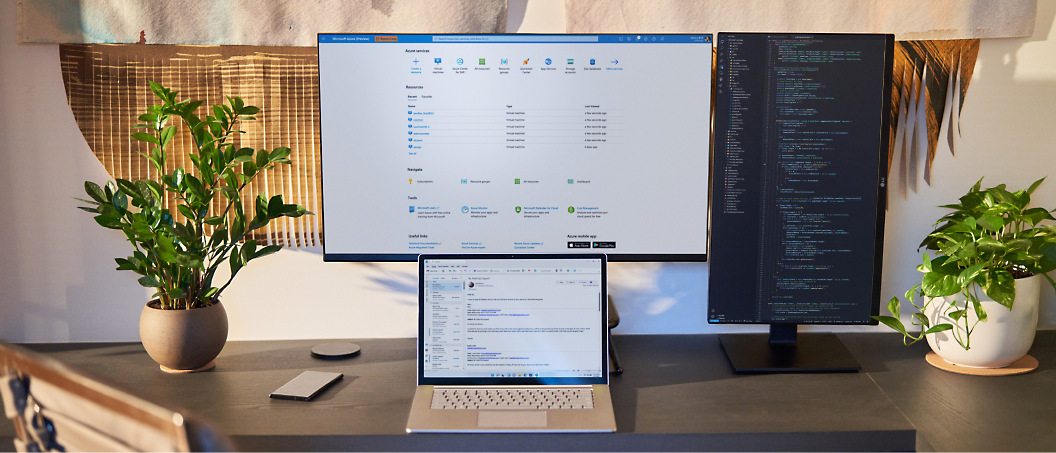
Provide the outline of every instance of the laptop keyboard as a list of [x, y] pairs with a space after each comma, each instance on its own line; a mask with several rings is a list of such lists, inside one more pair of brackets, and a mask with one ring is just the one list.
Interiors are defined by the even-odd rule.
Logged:
[[589, 409], [593, 409], [593, 394], [591, 388], [564, 388], [542, 389], [503, 388], [493, 389], [445, 389], [434, 389], [431, 405], [431, 409]]

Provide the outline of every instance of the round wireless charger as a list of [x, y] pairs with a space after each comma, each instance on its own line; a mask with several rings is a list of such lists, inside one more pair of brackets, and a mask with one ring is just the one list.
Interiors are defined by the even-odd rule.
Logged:
[[356, 344], [344, 342], [335, 342], [316, 345], [311, 350], [311, 355], [317, 358], [333, 360], [353, 357], [359, 355], [361, 350], [360, 346]]

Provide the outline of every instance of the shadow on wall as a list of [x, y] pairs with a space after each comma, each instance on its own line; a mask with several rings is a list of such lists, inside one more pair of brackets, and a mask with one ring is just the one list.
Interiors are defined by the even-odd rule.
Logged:
[[516, 33], [519, 29], [524, 21], [527, 7], [527, 0], [519, 1], [507, 1], [507, 20], [506, 33]]
[[609, 265], [608, 285], [622, 322], [613, 333], [656, 334], [686, 334], [702, 332], [707, 325], [706, 315], [708, 267], [705, 263], [613, 263]]
[[[980, 54], [980, 70], [985, 84], [1005, 87], [1000, 90], [985, 90], [977, 101], [979, 106], [1009, 105], [1010, 111], [989, 111], [986, 116], [1005, 117], [998, 127], [991, 126], [987, 134], [980, 134], [978, 152], [988, 152], [987, 156], [972, 156], [980, 165], [980, 172], [971, 179], [986, 175], [990, 184], [1005, 183], [1011, 188], [1024, 188], [1040, 177], [1049, 177], [1033, 195], [1032, 205], [1056, 209], [1056, 168], [1053, 164], [1056, 150], [1056, 80], [1052, 75], [1056, 68], [1053, 55], [1033, 55], [1030, 43], [1051, 40], [1053, 26], [1056, 19], [1056, 2], [1039, 2], [1037, 20], [1034, 37], [1025, 39], [991, 40], [992, 51]], [[1056, 293], [1050, 288], [1043, 289], [1039, 317], [1039, 328], [1056, 328]], [[1032, 74], [1032, 68], [1044, 65], [1045, 77]], [[1015, 149], [1027, 140], [1030, 145], [1022, 149]], [[1000, 170], [987, 169], [995, 163], [1001, 166]], [[1010, 161], [1004, 156], [1015, 157]], [[1049, 43], [1050, 48], [1056, 44]]]

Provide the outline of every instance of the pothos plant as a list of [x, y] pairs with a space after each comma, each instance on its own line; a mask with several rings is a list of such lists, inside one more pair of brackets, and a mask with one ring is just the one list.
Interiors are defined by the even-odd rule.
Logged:
[[[122, 231], [135, 250], [131, 256], [116, 259], [118, 270], [130, 270], [140, 275], [139, 285], [157, 290], [152, 297], [157, 297], [161, 309], [193, 309], [213, 304], [241, 269], [250, 261], [276, 252], [282, 248], [277, 245], [259, 246], [256, 240], [250, 239], [239, 245], [249, 233], [280, 217], [297, 217], [310, 213], [302, 206], [284, 203], [280, 194], [271, 197], [261, 194], [254, 200], [250, 219], [243, 205], [242, 192], [257, 176], [278, 165], [289, 164], [290, 149], [283, 146], [270, 151], [236, 146], [233, 142], [241, 122], [254, 120], [260, 108], [246, 105], [240, 97], [227, 97], [227, 104], [212, 105], [211, 114], [200, 119], [195, 113], [203, 101], [177, 100], [178, 93], [150, 81], [151, 91], [162, 101], [137, 118], [142, 122], [132, 128], [147, 130], [130, 134], [151, 148], [148, 153], [140, 153], [151, 163], [156, 179], [109, 181], [102, 187], [90, 181], [84, 183], [89, 198], [80, 209], [96, 214], [95, 221], [103, 227]], [[166, 171], [168, 149], [177, 133], [177, 126], [168, 123], [174, 116], [182, 119], [195, 150], [188, 155], [193, 167], [189, 172], [183, 168]], [[226, 261], [231, 275], [221, 287], [214, 286], [214, 275]], [[174, 195], [175, 207], [187, 221], [177, 222], [164, 201], [170, 193]], [[210, 208], [216, 206], [215, 215], [210, 215]]]
[[[905, 297], [919, 312], [912, 315], [911, 325], [920, 327], [920, 332], [915, 335], [909, 332], [900, 320], [900, 300], [894, 296], [887, 305], [892, 316], [872, 316], [877, 320], [902, 333], [904, 344], [911, 344], [933, 333], [948, 331], [965, 350], [970, 349], [970, 335], [979, 322], [986, 322], [987, 314], [979, 299], [984, 295], [1011, 310], [1016, 294], [1015, 279], [1042, 274], [1056, 290], [1056, 282], [1045, 273], [1056, 269], [1056, 226], [1040, 224], [1045, 220], [1055, 220], [1045, 208], [1028, 208], [1031, 195], [1044, 180], [1042, 177], [1025, 190], [1009, 192], [1004, 184], [981, 190], [981, 179], [955, 204], [940, 206], [955, 210], [936, 221], [936, 227], [918, 247], [937, 252], [933, 259], [926, 252], [917, 270], [923, 273], [922, 281], [905, 293]], [[955, 322], [932, 325], [923, 313], [930, 304], [938, 304], [937, 310]], [[974, 322], [967, 314], [974, 313]]]

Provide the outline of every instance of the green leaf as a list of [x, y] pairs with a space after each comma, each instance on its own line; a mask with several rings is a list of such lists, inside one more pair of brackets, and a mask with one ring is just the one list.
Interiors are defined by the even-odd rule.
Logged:
[[975, 230], [971, 228], [966, 224], [962, 223], [955, 223], [946, 228], [940, 232], [946, 235], [938, 235], [938, 237], [949, 237], [948, 235], [952, 233], [969, 233]]
[[257, 242], [256, 240], [250, 240], [246, 241], [241, 249], [241, 253], [243, 262], [248, 263], [252, 259], [255, 252], [256, 252]]
[[1056, 220], [1048, 211], [1043, 208], [1032, 208], [1024, 211], [1023, 214], [1023, 219], [1032, 226], [1035, 226], [1043, 220]]
[[1013, 239], [1005, 242], [1008, 247], [1008, 251], [1026, 251], [1030, 249], [1033, 243], [1030, 239]]
[[172, 180], [171, 184], [179, 190], [183, 190], [185, 179], [186, 174], [183, 168], [177, 168], [172, 175]]
[[184, 179], [186, 183], [187, 187], [191, 192], [200, 197], [204, 197], [204, 192], [202, 182], [197, 178], [191, 175], [187, 175]]
[[166, 146], [176, 133], [176, 126], [167, 126], [159, 133], [160, 139], [160, 146]]
[[119, 265], [116, 270], [136, 270], [137, 267], [134, 263], [127, 259], [119, 258], [115, 258], [115, 262]]
[[254, 259], [270, 255], [275, 253], [282, 249], [282, 246], [278, 245], [270, 245], [262, 248], [253, 254], [253, 259]]
[[168, 90], [157, 83], [153, 81], [148, 81], [151, 91], [159, 98], [166, 101], [166, 94]]
[[981, 185], [981, 181], [984, 179], [981, 177], [972, 187], [969, 191], [970, 192], [976, 192], [980, 191]]
[[962, 317], [967, 313], [967, 309], [963, 309], [951, 312], [948, 316], [955, 321], [959, 320]]
[[247, 177], [253, 177], [257, 173], [258, 167], [253, 161], [248, 161], [243, 164], [242, 170], [243, 168], [243, 174]]
[[887, 310], [896, 318], [900, 318], [900, 302], [897, 297], [892, 297], [889, 301], [887, 305]]
[[241, 254], [240, 254], [237, 246], [232, 248], [232, 252], [229, 258], [230, 268], [232, 276], [236, 274], [244, 265]]
[[956, 257], [957, 260], [962, 260], [979, 257], [979, 252], [976, 244], [974, 242], [967, 244], [957, 252]]
[[988, 263], [982, 262], [971, 266], [960, 273], [957, 278], [957, 284], [961, 287], [965, 287], [974, 280]]
[[230, 186], [222, 186], [219, 190], [222, 195], [229, 199], [235, 199], [239, 197], [238, 191]]
[[929, 328], [930, 324], [929, 320], [921, 313], [913, 313], [912, 317], [919, 322], [919, 325], [921, 325], [925, 328]]
[[175, 262], [176, 251], [173, 242], [173, 238], [165, 234], [158, 234], [156, 242], [157, 247], [154, 250], [155, 254], [163, 261], [169, 263]]
[[276, 218], [280, 216], [285, 212], [284, 209], [285, 205], [281, 195], [275, 195], [269, 200], [267, 204], [266, 213], [269, 218]]
[[987, 313], [983, 308], [979, 300], [973, 295], [969, 293], [969, 298], [972, 304], [976, 314], [978, 321], [983, 322], [987, 321]]
[[1005, 220], [1000, 217], [993, 215], [987, 214], [989, 215], [984, 215], [977, 219], [977, 224], [988, 230], [996, 232], [1000, 230], [1005, 224]]
[[193, 219], [195, 218], [194, 213], [190, 208], [182, 204], [177, 206], [178, 211], [187, 218], [189, 219]]
[[226, 118], [226, 114], [224, 110], [218, 105], [213, 105], [212, 108], [214, 117], [218, 120], [222, 120]]
[[166, 291], [166, 295], [170, 297], [175, 299], [179, 299], [183, 298], [187, 296], [187, 294], [185, 290], [181, 288], [175, 288], [170, 290]]
[[899, 319], [894, 317], [888, 316], [871, 316], [871, 318], [876, 320], [901, 333], [905, 336], [910, 336], [907, 332], [905, 327]]
[[195, 101], [189, 102], [182, 107], [181, 112], [181, 116], [193, 127], [198, 121], [198, 118], [192, 113], [196, 110], [202, 105], [203, 101]]
[[215, 287], [203, 287], [203, 292], [199, 296], [199, 300], [211, 300], [215, 295], [219, 289]]
[[159, 145], [161, 144], [158, 138], [151, 134], [143, 132], [136, 132], [131, 134], [132, 137], [138, 140]]
[[943, 324], [939, 324], [932, 327], [923, 333], [927, 335], [952, 329], [953, 327], [951, 324], [945, 323]]
[[957, 276], [941, 274], [937, 272], [930, 272], [923, 275], [921, 286], [925, 295], [929, 297], [940, 297], [953, 295], [959, 293], [962, 287], [957, 282]]
[[220, 225], [224, 223], [224, 218], [221, 216], [212, 216], [214, 217], [209, 217], [205, 219], [204, 218], [204, 223], [210, 225], [217, 226], [215, 225]]
[[255, 162], [257, 168], [263, 169], [269, 162], [269, 153], [264, 149], [257, 150]]
[[960, 197], [961, 205], [964, 209], [973, 209], [983, 204], [986, 196], [986, 192], [980, 192], [976, 190]]
[[175, 255], [173, 262], [183, 267], [188, 268], [203, 268], [203, 259], [199, 256], [193, 254], [180, 252]]
[[119, 191], [114, 194], [112, 203], [115, 208], [123, 215], [127, 210], [128, 204], [128, 200], [126, 195], [123, 192]]
[[1000, 255], [1006, 252], [1006, 245], [990, 237], [984, 236], [976, 242], [978, 249], [983, 252]]
[[1011, 309], [1015, 296], [1015, 282], [1011, 273], [1004, 269], [993, 269], [983, 274], [985, 275], [982, 287], [987, 296], [1004, 306]]
[[1044, 177], [1040, 179], [1031, 184], [1031, 186], [1027, 189], [1026, 190], [1027, 194], [1033, 194], [1034, 192], [1046, 178]]
[[161, 287], [162, 285], [155, 277], [151, 276], [144, 276], [137, 280], [140, 285], [144, 287], [153, 288]]
[[214, 232], [210, 239], [209, 244], [209, 249], [214, 249], [222, 244], [226, 243], [228, 240], [228, 230], [225, 228], [220, 228]]
[[255, 151], [251, 148], [241, 148], [234, 152], [233, 162], [253, 162], [254, 158]]
[[280, 147], [274, 149], [270, 154], [268, 160], [271, 161], [276, 161], [276, 160], [288, 157], [291, 153], [290, 148], [284, 147]]
[[245, 218], [241, 202], [240, 203], [237, 198], [232, 201], [234, 214], [230, 229], [230, 236], [232, 241], [236, 241], [240, 240], [245, 232]]
[[108, 198], [105, 194], [100, 186], [93, 182], [89, 181], [85, 181], [84, 185], [86, 194], [94, 200], [99, 203], [108, 203], [110, 202]]

